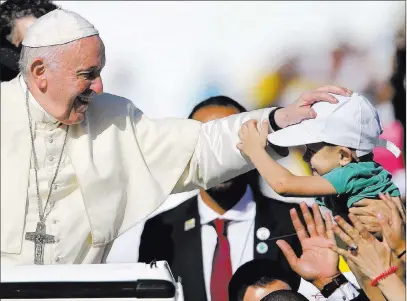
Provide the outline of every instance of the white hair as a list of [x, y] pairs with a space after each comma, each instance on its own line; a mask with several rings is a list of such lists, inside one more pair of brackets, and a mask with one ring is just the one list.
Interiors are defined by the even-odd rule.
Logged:
[[65, 44], [53, 46], [41, 47], [35, 48], [23, 46], [20, 54], [19, 65], [19, 69], [22, 74], [24, 79], [27, 79], [30, 73], [31, 66], [35, 59], [42, 58], [48, 69], [55, 70], [60, 68], [60, 58], [62, 54], [68, 49], [72, 48], [74, 42]]

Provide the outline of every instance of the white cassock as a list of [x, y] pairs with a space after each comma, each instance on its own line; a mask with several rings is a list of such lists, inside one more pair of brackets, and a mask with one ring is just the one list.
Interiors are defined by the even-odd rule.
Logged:
[[[94, 98], [87, 111], [85, 120], [80, 124], [71, 126], [68, 133], [68, 139], [62, 159], [59, 173], [52, 191], [50, 202], [51, 211], [45, 222], [47, 234], [56, 236], [56, 243], [44, 245], [44, 264], [91, 263], [102, 262], [107, 245], [119, 235], [153, 212], [170, 194], [195, 189], [200, 186], [205, 189], [248, 171], [254, 167], [240, 153], [236, 147], [239, 139], [237, 134], [243, 122], [250, 119], [266, 120], [273, 108], [238, 114], [203, 124], [197, 121], [184, 119], [172, 119], [150, 120], [127, 99], [106, 93]], [[35, 232], [39, 217], [29, 127], [25, 96], [26, 85], [21, 75], [12, 81], [1, 83], [1, 264], [21, 265], [34, 263], [34, 243], [25, 239], [26, 232]], [[44, 111], [30, 93], [29, 102], [33, 122], [34, 142], [38, 160], [38, 177], [41, 199], [45, 202], [61, 151], [65, 133], [64, 128], [59, 127], [55, 119]]]

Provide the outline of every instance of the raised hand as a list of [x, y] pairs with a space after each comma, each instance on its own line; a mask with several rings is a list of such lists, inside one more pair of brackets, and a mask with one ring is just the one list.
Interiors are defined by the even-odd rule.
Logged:
[[324, 285], [330, 282], [333, 278], [339, 274], [338, 267], [339, 257], [331, 248], [336, 245], [333, 229], [331, 217], [328, 212], [325, 217], [325, 223], [322, 217], [317, 204], [313, 204], [312, 208], [314, 217], [313, 218], [306, 204], [303, 201], [300, 206], [306, 225], [306, 229], [299, 218], [298, 214], [294, 208], [290, 212], [291, 218], [302, 247], [303, 254], [298, 258], [289, 244], [283, 240], [278, 240], [277, 244], [285, 256], [292, 269], [305, 280], [312, 281], [317, 288], [322, 289]]
[[385, 241], [383, 242], [378, 241], [364, 226], [355, 215], [349, 213], [349, 217], [354, 226], [349, 225], [342, 217], [336, 216], [335, 219], [338, 225], [334, 225], [334, 232], [344, 243], [348, 245], [348, 251], [334, 246], [331, 248], [348, 260], [349, 266], [356, 275], [360, 275], [359, 271], [370, 280], [376, 279], [379, 275], [393, 266], [398, 267], [398, 273], [401, 269], [401, 273], [392, 274], [378, 283], [378, 287], [371, 286], [370, 281], [367, 284], [366, 281], [359, 282], [365, 291], [368, 297], [372, 300], [381, 300], [398, 301], [405, 300], [405, 284], [401, 279], [404, 273], [401, 261], [397, 259]]
[[378, 217], [379, 212], [384, 219], [390, 219], [392, 215], [391, 207], [389, 202], [386, 202], [386, 198], [389, 201], [389, 200], [396, 206], [401, 217], [404, 222], [406, 221], [405, 216], [405, 210], [403, 205], [398, 197], [385, 196], [382, 194], [378, 196], [382, 199], [364, 199], [355, 203], [349, 210], [349, 212], [357, 216], [360, 221], [369, 232], [381, 232], [381, 226], [377, 217]]
[[[382, 233], [383, 237], [391, 249], [397, 256], [401, 254], [406, 250], [405, 231], [405, 223], [401, 218], [399, 210], [389, 194], [380, 194], [380, 197], [383, 201], [389, 208], [391, 212], [391, 216], [388, 217], [379, 212], [377, 216], [380, 225], [382, 229]], [[405, 255], [400, 257], [405, 262]]]
[[335, 216], [335, 220], [338, 224], [333, 227], [335, 233], [349, 248], [356, 247], [355, 251], [346, 250], [333, 246], [332, 249], [340, 255], [353, 262], [369, 279], [373, 279], [389, 268], [390, 268], [391, 264], [392, 253], [390, 248], [386, 244], [379, 241], [365, 228], [355, 215], [349, 213], [349, 217], [354, 226], [352, 226], [346, 222], [341, 216]]

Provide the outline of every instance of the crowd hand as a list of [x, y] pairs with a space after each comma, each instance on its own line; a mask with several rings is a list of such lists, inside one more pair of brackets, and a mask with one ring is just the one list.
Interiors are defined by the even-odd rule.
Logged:
[[317, 204], [313, 204], [312, 209], [314, 217], [311, 214], [305, 202], [300, 205], [307, 229], [303, 225], [295, 209], [291, 209], [290, 213], [293, 224], [302, 247], [302, 256], [298, 258], [289, 244], [283, 240], [278, 240], [277, 244], [285, 256], [292, 269], [300, 276], [306, 280], [311, 282], [320, 290], [335, 277], [340, 274], [338, 267], [339, 257], [335, 252], [331, 250], [331, 247], [336, 246], [335, 237], [332, 226], [332, 222], [330, 214], [326, 213], [324, 222]]
[[[381, 227], [383, 237], [389, 246], [396, 256], [399, 255], [406, 250], [405, 231], [405, 223], [403, 222], [398, 209], [395, 204], [392, 200], [390, 194], [381, 194], [380, 196], [383, 201], [390, 209], [391, 215], [387, 217], [380, 212], [378, 213], [377, 217]], [[401, 257], [405, 263], [405, 255]]]
[[359, 220], [362, 222], [369, 232], [381, 232], [381, 226], [377, 217], [379, 213], [384, 217], [389, 217], [392, 215], [391, 210], [387, 202], [384, 201], [389, 198], [396, 206], [402, 219], [405, 223], [406, 220], [405, 211], [400, 199], [399, 197], [384, 196], [382, 193], [378, 196], [382, 199], [364, 199], [355, 203], [348, 211], [353, 214], [358, 216]]
[[[336, 252], [352, 262], [359, 268], [362, 273], [372, 280], [391, 267], [392, 261], [392, 252], [385, 242], [378, 241], [363, 225], [355, 215], [349, 213], [349, 217], [354, 226], [349, 225], [341, 216], [335, 216], [335, 221], [338, 223], [333, 228], [336, 235], [348, 246], [348, 251], [334, 246], [331, 248]], [[349, 251], [352, 246], [357, 248], [356, 251]]]
[[369, 299], [369, 300], [382, 301], [388, 301], [383, 295], [381, 291], [378, 287], [372, 287], [370, 284], [371, 280], [364, 274], [361, 272], [357, 265], [352, 262], [353, 261], [348, 260], [347, 261], [345, 257], [345, 260], [348, 266], [356, 278], [357, 281], [359, 285]]
[[402, 219], [405, 224], [406, 222], [406, 217], [404, 205], [399, 197], [393, 197], [386, 193], [387, 194], [380, 193], [379, 195], [380, 199], [364, 199], [354, 204], [355, 207], [350, 208], [350, 213], [357, 215], [368, 215], [376, 217], [379, 212], [386, 214], [387, 216], [391, 216], [390, 207], [386, 204], [389, 202], [382, 202], [385, 201], [391, 201], [397, 208]]
[[406, 212], [405, 207], [400, 197], [393, 197], [388, 193], [385, 194], [381, 193], [380, 192], [379, 196], [381, 200], [385, 201], [389, 204], [392, 203], [396, 206], [401, 217], [404, 223], [405, 225], [406, 223]]
[[254, 154], [260, 150], [265, 149], [267, 142], [267, 137], [269, 130], [269, 124], [267, 121], [263, 121], [262, 125], [260, 130], [257, 129], [257, 124], [258, 124], [256, 120], [250, 120], [243, 123], [239, 131], [238, 135], [241, 141], [241, 142], [237, 144], [237, 148], [247, 155], [248, 157], [252, 157]]
[[[356, 265], [356, 271], [358, 275], [360, 271], [370, 280], [372, 280], [391, 267], [400, 264], [393, 261], [393, 254], [386, 242], [380, 242], [370, 233], [367, 230], [354, 214], [348, 214], [354, 226], [349, 225], [342, 217], [336, 216], [335, 219], [337, 223], [333, 228], [335, 233], [344, 243], [348, 245], [348, 250], [341, 249], [336, 246], [331, 247], [333, 250], [344, 257], [353, 271]], [[379, 282], [378, 287], [373, 287], [365, 282], [361, 285], [371, 300], [382, 300], [395, 301], [404, 300], [405, 290], [405, 285], [400, 276], [393, 274]], [[357, 250], [351, 250], [352, 245]]]
[[329, 93], [345, 96], [351, 96], [353, 92], [346, 88], [338, 86], [332, 85], [328, 85], [319, 88], [313, 91], [303, 93], [295, 102], [287, 106], [276, 111], [275, 116], [275, 122], [280, 128], [284, 128], [290, 125], [296, 124], [302, 121], [307, 119], [311, 119], [316, 117], [316, 112], [312, 109], [312, 105], [317, 102], [324, 101], [331, 103], [338, 103], [337, 99]]

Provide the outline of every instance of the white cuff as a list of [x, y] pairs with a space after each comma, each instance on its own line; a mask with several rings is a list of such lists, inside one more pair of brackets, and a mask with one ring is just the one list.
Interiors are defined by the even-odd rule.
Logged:
[[352, 300], [357, 297], [359, 293], [355, 287], [349, 282], [343, 284], [337, 289], [335, 291], [332, 295], [327, 298], [328, 301], [348, 301]]

